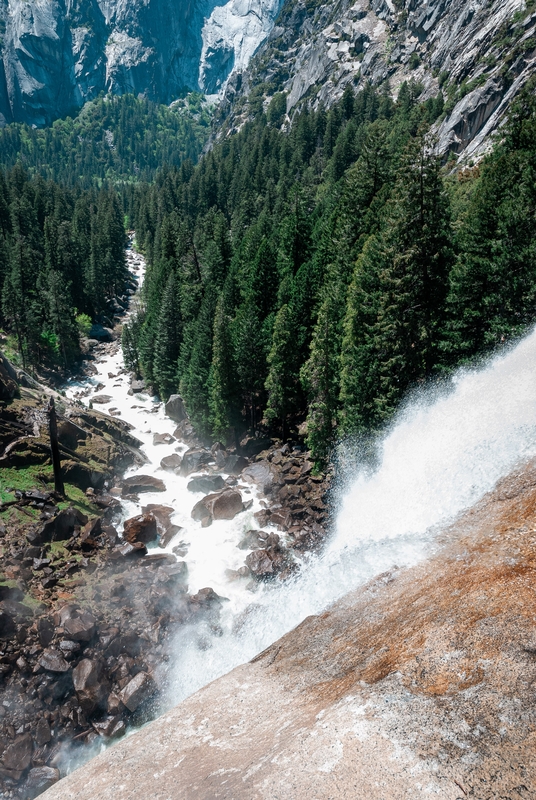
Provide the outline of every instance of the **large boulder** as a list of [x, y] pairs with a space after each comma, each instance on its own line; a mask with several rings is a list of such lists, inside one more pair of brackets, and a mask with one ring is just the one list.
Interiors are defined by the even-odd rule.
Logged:
[[28, 733], [24, 733], [16, 738], [6, 749], [3, 756], [3, 764], [6, 769], [18, 771], [23, 771], [27, 769], [31, 762], [33, 747], [32, 736]]
[[231, 475], [238, 476], [247, 466], [249, 462], [245, 457], [234, 454], [230, 454], [226, 459], [223, 466], [223, 471]]
[[32, 768], [29, 772], [24, 787], [24, 795], [27, 800], [33, 800], [49, 788], [60, 780], [60, 773], [58, 769], [46, 766]]
[[76, 616], [72, 616], [65, 621], [63, 626], [70, 639], [77, 642], [89, 642], [92, 638], [94, 634], [96, 625], [96, 620], [90, 612], [85, 611]]
[[165, 406], [165, 411], [168, 417], [174, 421], [180, 423], [187, 418], [187, 413], [182, 398], [178, 395], [171, 395]]
[[192, 479], [187, 485], [187, 489], [192, 492], [201, 492], [205, 494], [217, 492], [224, 488], [225, 484], [223, 478], [219, 475], [210, 476], [209, 474], [205, 476], [199, 476]]
[[153, 680], [146, 672], [139, 672], [123, 689], [120, 695], [121, 701], [126, 708], [132, 712], [134, 712], [142, 702], [150, 698], [156, 688]]
[[237, 490], [229, 489], [220, 493], [208, 495], [198, 502], [194, 507], [191, 514], [193, 519], [201, 522], [202, 527], [207, 527], [211, 524], [213, 520], [232, 519], [244, 509], [241, 493]]
[[272, 578], [288, 566], [289, 570], [292, 566], [285, 551], [281, 545], [281, 540], [278, 534], [273, 533], [268, 535], [265, 542], [265, 548], [255, 550], [248, 555], [246, 559], [246, 565], [257, 579], [264, 580]]
[[243, 479], [256, 485], [265, 493], [271, 492], [272, 481], [273, 483], [273, 474], [269, 462], [261, 461], [249, 465], [242, 471], [241, 476]]
[[157, 519], [154, 513], [148, 512], [126, 520], [124, 524], [123, 538], [128, 542], [132, 543], [137, 542], [142, 542], [147, 544], [157, 539], [158, 535], [157, 524]]
[[27, 534], [27, 538], [32, 545], [39, 545], [50, 542], [60, 541], [64, 541], [68, 539], [74, 534], [75, 528], [86, 524], [88, 520], [87, 517], [75, 508], [70, 507], [61, 511], [54, 517], [46, 522], [36, 530]]
[[272, 439], [265, 437], [247, 437], [240, 442], [240, 449], [243, 455], [249, 458], [251, 458], [268, 449], [273, 443]]
[[67, 661], [66, 661], [61, 653], [53, 649], [45, 649], [39, 658], [37, 663], [44, 671], [56, 673], [65, 673], [69, 671], [70, 667]]
[[191, 448], [184, 453], [180, 470], [180, 474], [185, 477], [193, 473], [198, 471], [203, 467], [208, 465], [214, 463], [214, 456], [210, 451], [200, 448]]
[[175, 438], [171, 434], [167, 433], [155, 433], [153, 436], [153, 445], [161, 445], [159, 444], [169, 445], [175, 442]]
[[87, 713], [92, 713], [95, 709], [105, 706], [105, 701], [109, 692], [109, 686], [107, 681], [103, 679], [103, 671], [101, 663], [95, 660], [85, 658], [81, 660], [73, 670], [73, 684], [80, 704], [83, 710]]
[[161, 459], [160, 463], [160, 467], [165, 470], [178, 474], [181, 466], [182, 460], [181, 455], [174, 453]]
[[111, 329], [104, 326], [100, 324], [93, 324], [89, 332], [89, 338], [96, 340], [99, 342], [113, 342], [113, 332]]
[[162, 492], [166, 491], [166, 486], [162, 480], [148, 475], [135, 475], [123, 480], [123, 488], [126, 489], [128, 493], [138, 494], [144, 492]]

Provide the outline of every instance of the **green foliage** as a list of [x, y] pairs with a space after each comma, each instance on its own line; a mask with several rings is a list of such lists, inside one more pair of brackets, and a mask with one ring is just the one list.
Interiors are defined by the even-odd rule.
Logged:
[[[318, 465], [324, 464], [341, 435], [365, 434], [387, 423], [408, 391], [524, 330], [536, 317], [536, 190], [536, 104], [530, 87], [513, 109], [503, 143], [477, 168], [463, 171], [457, 179], [446, 178], [426, 130], [444, 112], [444, 93], [419, 104], [422, 86], [412, 81], [402, 84], [397, 101], [369, 86], [354, 96], [350, 87], [332, 108], [295, 112], [290, 130], [279, 130], [284, 97], [274, 96], [265, 115], [262, 109], [266, 86], [257, 86], [249, 98], [255, 117], [237, 133], [219, 142], [197, 165], [163, 170], [153, 185], [139, 192], [131, 209], [138, 241], [149, 257], [142, 316], [125, 327], [133, 365], [163, 393], [180, 390], [197, 430], [226, 441], [245, 428], [267, 427], [285, 436], [306, 420], [307, 442]], [[439, 76], [450, 103], [473, 85], [447, 86], [445, 76]], [[22, 254], [22, 270], [33, 269], [30, 249]], [[10, 283], [17, 292], [16, 273]]]
[[69, 185], [100, 188], [103, 182], [128, 184], [151, 180], [162, 164], [179, 165], [188, 159], [196, 161], [208, 137], [210, 126], [210, 115], [205, 106], [201, 95], [193, 93], [169, 108], [132, 95], [106, 96], [86, 104], [77, 117], [58, 120], [49, 128], [37, 129], [18, 123], [13, 123], [0, 130], [0, 161], [7, 169], [19, 163], [31, 173]]
[[124, 253], [125, 237], [122, 212], [116, 192], [102, 190], [98, 193], [66, 190], [39, 177], [32, 179], [19, 165], [8, 172], [0, 174], [0, 258], [1, 326], [16, 338], [21, 363], [25, 367], [36, 365], [69, 367], [79, 356], [79, 337], [89, 332], [92, 317], [107, 309], [107, 304], [124, 285], [126, 278]]

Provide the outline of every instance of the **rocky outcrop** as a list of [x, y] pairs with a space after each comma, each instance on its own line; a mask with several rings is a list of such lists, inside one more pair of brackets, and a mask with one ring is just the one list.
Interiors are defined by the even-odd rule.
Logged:
[[536, 731], [533, 710], [536, 601], [533, 577], [536, 566], [534, 510], [536, 503], [536, 467], [535, 463], [500, 483], [496, 490], [442, 534], [441, 544], [428, 560], [410, 569], [392, 569], [317, 616], [308, 617], [295, 629], [246, 664], [207, 686], [141, 731], [94, 759], [49, 790], [43, 800], [118, 800], [135, 790], [139, 796], [174, 795], [193, 799], [215, 797], [249, 800], [292, 796], [293, 800], [362, 797], [372, 800], [436, 796], [451, 800], [472, 796], [480, 800], [532, 797], [536, 784], [533, 744]]
[[102, 92], [143, 94], [168, 104], [186, 89], [212, 93], [220, 91], [233, 68], [244, 68], [251, 56], [270, 31], [279, 8], [280, 0], [255, 0], [246, 4], [232, 0], [224, 4], [211, 0], [146, 0], [142, 4], [120, 0], [14, 0], [6, 0], [0, 6], [0, 18], [5, 27], [0, 66], [0, 110], [4, 121], [16, 120], [38, 125], [48, 124], [55, 118], [69, 114]]
[[403, 81], [414, 82], [423, 101], [443, 92], [446, 112], [438, 127], [438, 146], [441, 153], [463, 154], [467, 160], [479, 155], [487, 147], [490, 134], [498, 128], [511, 101], [534, 73], [536, 53], [536, 12], [527, 10], [526, 0], [493, 0], [468, 4], [463, 0], [403, 0], [395, 3], [390, 0], [340, 0], [334, 3], [309, 3], [304, 0], [287, 0], [269, 36], [244, 72], [229, 80], [221, 115], [230, 114], [228, 129], [238, 128], [248, 116], [247, 96], [253, 86], [264, 89], [264, 107], [268, 105], [275, 92], [285, 92], [287, 115], [279, 122], [287, 125], [295, 109], [305, 102], [316, 108], [321, 104], [328, 106], [341, 97], [347, 85], [358, 90], [370, 82], [396, 96]]

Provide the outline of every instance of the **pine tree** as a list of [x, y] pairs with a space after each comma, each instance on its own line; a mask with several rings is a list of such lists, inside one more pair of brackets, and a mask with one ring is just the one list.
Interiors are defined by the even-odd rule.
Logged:
[[448, 277], [453, 258], [449, 205], [443, 187], [439, 160], [432, 152], [423, 135], [410, 145], [399, 172], [391, 200], [387, 206], [384, 222], [378, 235], [369, 240], [358, 263], [348, 301], [343, 348], [341, 394], [345, 430], [350, 430], [378, 424], [390, 417], [407, 388], [427, 376], [438, 362]]
[[324, 294], [324, 299], [320, 308], [311, 343], [309, 357], [301, 369], [301, 378], [308, 400], [307, 433], [307, 444], [316, 462], [323, 465], [326, 461], [333, 442], [339, 406], [340, 382], [340, 355], [342, 339], [341, 328], [345, 306], [345, 297], [344, 284], [340, 281], [327, 284]]
[[223, 443], [227, 443], [234, 421], [235, 389], [236, 379], [233, 358], [232, 343], [230, 327], [230, 319], [225, 311], [225, 294], [219, 297], [214, 320], [214, 326], [212, 352], [212, 361], [208, 381], [208, 397], [209, 419], [212, 435]]
[[153, 365], [153, 373], [155, 386], [160, 396], [166, 399], [176, 391], [178, 382], [177, 377], [177, 362], [180, 349], [182, 328], [179, 301], [179, 296], [176, 275], [172, 271], [162, 298], [160, 314], [156, 328]]
[[299, 364], [297, 360], [296, 337], [294, 316], [288, 304], [284, 304], [276, 315], [273, 329], [272, 344], [267, 360], [269, 369], [265, 387], [268, 393], [268, 399], [265, 414], [266, 419], [270, 422], [280, 422], [284, 439], [287, 432], [287, 419], [289, 415], [296, 411], [299, 392]]

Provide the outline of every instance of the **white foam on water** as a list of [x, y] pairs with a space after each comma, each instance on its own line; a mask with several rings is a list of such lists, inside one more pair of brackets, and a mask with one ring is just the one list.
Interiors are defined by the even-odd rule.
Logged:
[[238, 621], [230, 614], [224, 615], [224, 636], [207, 652], [199, 652], [194, 635], [179, 631], [174, 669], [173, 700], [177, 703], [197, 689], [263, 650], [309, 615], [319, 613], [343, 595], [391, 567], [412, 565], [430, 554], [438, 530], [490, 490], [501, 476], [508, 474], [522, 459], [536, 455], [536, 332], [514, 347], [477, 370], [460, 371], [439, 396], [424, 392], [413, 399], [397, 417], [381, 443], [377, 470], [356, 467], [356, 474], [340, 505], [334, 533], [321, 556], [310, 559], [297, 578], [281, 586], [266, 587]]
[[[152, 474], [164, 480], [167, 491], [142, 495], [141, 504], [125, 503], [124, 519], [139, 512], [140, 506], [152, 503], [174, 506], [173, 522], [184, 528], [166, 549], [171, 550], [180, 539], [188, 544], [189, 592], [194, 593], [207, 585], [230, 600], [222, 607], [221, 636], [182, 627], [176, 633], [175, 659], [166, 669], [169, 682], [168, 704], [174, 704], [270, 645], [309, 615], [318, 613], [349, 591], [396, 564], [400, 567], [416, 563], [431, 553], [438, 530], [487, 492], [522, 459], [536, 454], [536, 333], [532, 333], [517, 345], [476, 370], [458, 372], [445, 389], [416, 396], [401, 411], [379, 445], [378, 466], [374, 471], [356, 464], [354, 479], [344, 481], [350, 487], [341, 500], [334, 532], [321, 555], [304, 559], [298, 576], [283, 584], [262, 584], [254, 594], [246, 589], [247, 580], [229, 581], [225, 571], [243, 565], [246, 553], [236, 547], [246, 530], [256, 526], [252, 514], [262, 506], [251, 486], [252, 509], [230, 521], [220, 521], [205, 529], [191, 519], [191, 509], [200, 496], [187, 491], [188, 480], [160, 469], [160, 459], [187, 445], [153, 445], [153, 433], [173, 433], [176, 425], [165, 416], [162, 405], [146, 395], [128, 396], [129, 376], [119, 373], [123, 366], [121, 351], [97, 363], [98, 374], [82, 384], [73, 384], [67, 392], [71, 397], [90, 385], [92, 398], [96, 384], [105, 384], [97, 394], [108, 394], [114, 399], [100, 409], [119, 408], [122, 418], [134, 426], [132, 433], [142, 441], [149, 463], [128, 473]], [[119, 377], [108, 379], [109, 372]]]

